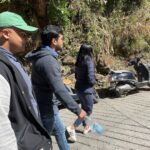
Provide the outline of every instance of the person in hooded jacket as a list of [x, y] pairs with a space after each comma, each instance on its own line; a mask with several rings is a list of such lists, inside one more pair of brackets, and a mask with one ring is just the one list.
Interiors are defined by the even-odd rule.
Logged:
[[90, 117], [92, 113], [93, 108], [94, 96], [94, 91], [95, 93], [94, 86], [95, 82], [96, 84], [95, 75], [95, 71], [93, 55], [93, 50], [92, 46], [86, 43], [85, 43], [83, 44], [82, 44], [78, 53], [77, 58], [75, 65], [75, 76], [76, 80], [75, 87], [76, 90], [78, 95], [81, 102], [81, 106], [83, 110], [87, 113], [87, 118], [86, 116], [84, 120], [80, 120], [80, 118], [76, 119], [73, 125], [67, 127], [67, 131], [71, 134], [72, 138], [71, 139], [75, 141], [77, 140], [76, 137], [75, 129], [82, 123], [84, 127], [84, 129], [83, 133], [86, 134], [90, 131], [91, 131], [90, 124]]
[[77, 115], [80, 119], [84, 118], [86, 114], [78, 105], [69, 94], [64, 85], [61, 76], [61, 72], [60, 65], [58, 62], [58, 55], [57, 51], [62, 50], [63, 46], [63, 42], [64, 42], [62, 30], [57, 26], [52, 25], [48, 25], [43, 28], [41, 35], [42, 45], [36, 50], [28, 54], [27, 54], [26, 58], [32, 63], [32, 82], [40, 110], [43, 124], [50, 134], [54, 133], [57, 142], [60, 150], [69, 150], [70, 148], [67, 142], [67, 140], [65, 134], [65, 127], [60, 117], [59, 112], [59, 111], [56, 100], [54, 97], [54, 93], [58, 99], [72, 112]]

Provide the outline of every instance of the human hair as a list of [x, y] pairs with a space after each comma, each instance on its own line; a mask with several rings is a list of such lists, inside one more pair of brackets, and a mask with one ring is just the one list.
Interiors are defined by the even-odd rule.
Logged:
[[63, 32], [61, 28], [57, 26], [53, 25], [48, 25], [44, 27], [41, 33], [41, 40], [43, 45], [48, 45], [49, 47], [53, 38], [56, 39], [59, 37], [59, 34], [63, 34]]
[[90, 58], [93, 58], [93, 49], [91, 45], [85, 43], [83, 44], [82, 44], [80, 48], [78, 53], [77, 58], [75, 65], [75, 66], [79, 66], [80, 65], [82, 61], [87, 60]]

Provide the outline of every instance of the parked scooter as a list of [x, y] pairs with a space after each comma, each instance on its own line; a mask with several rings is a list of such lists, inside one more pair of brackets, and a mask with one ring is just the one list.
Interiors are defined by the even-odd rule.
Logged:
[[[113, 92], [118, 97], [126, 96], [128, 93], [134, 90], [138, 90], [141, 87], [146, 86], [144, 85], [150, 86], [150, 65], [148, 64], [143, 64], [141, 61], [141, 57], [135, 57], [131, 59], [130, 59], [128, 63], [128, 66], [133, 66], [136, 72], [136, 74], [133, 72], [126, 70], [116, 70], [118, 71], [111, 70], [109, 74], [109, 82], [110, 84], [109, 91]], [[137, 78], [136, 76], [137, 74]]]

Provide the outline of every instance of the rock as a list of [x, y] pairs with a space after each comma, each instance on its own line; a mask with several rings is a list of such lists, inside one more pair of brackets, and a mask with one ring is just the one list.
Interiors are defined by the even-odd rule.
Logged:
[[71, 57], [73, 56], [66, 55], [68, 56], [63, 57], [62, 62], [63, 65], [74, 65], [75, 63], [75, 58]]
[[108, 75], [108, 74], [110, 70], [110, 69], [107, 63], [106, 62], [106, 61], [103, 57], [102, 55], [98, 54], [96, 60], [96, 68], [97, 72], [105, 76]]

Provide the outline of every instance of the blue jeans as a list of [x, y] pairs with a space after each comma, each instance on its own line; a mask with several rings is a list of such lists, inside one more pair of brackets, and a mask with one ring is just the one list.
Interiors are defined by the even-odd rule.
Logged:
[[90, 124], [90, 115], [92, 114], [93, 106], [93, 98], [94, 98], [92, 93], [85, 93], [77, 91], [77, 93], [81, 102], [81, 107], [87, 114], [87, 118], [85, 118], [82, 122], [80, 119], [78, 118], [74, 123], [75, 126], [79, 126], [81, 123], [81, 121], [84, 127], [85, 126]]
[[55, 137], [60, 150], [70, 150], [70, 147], [67, 141], [65, 134], [65, 127], [60, 117], [59, 113], [52, 115], [46, 118], [47, 117], [42, 117], [43, 124], [50, 134], [54, 134]]

